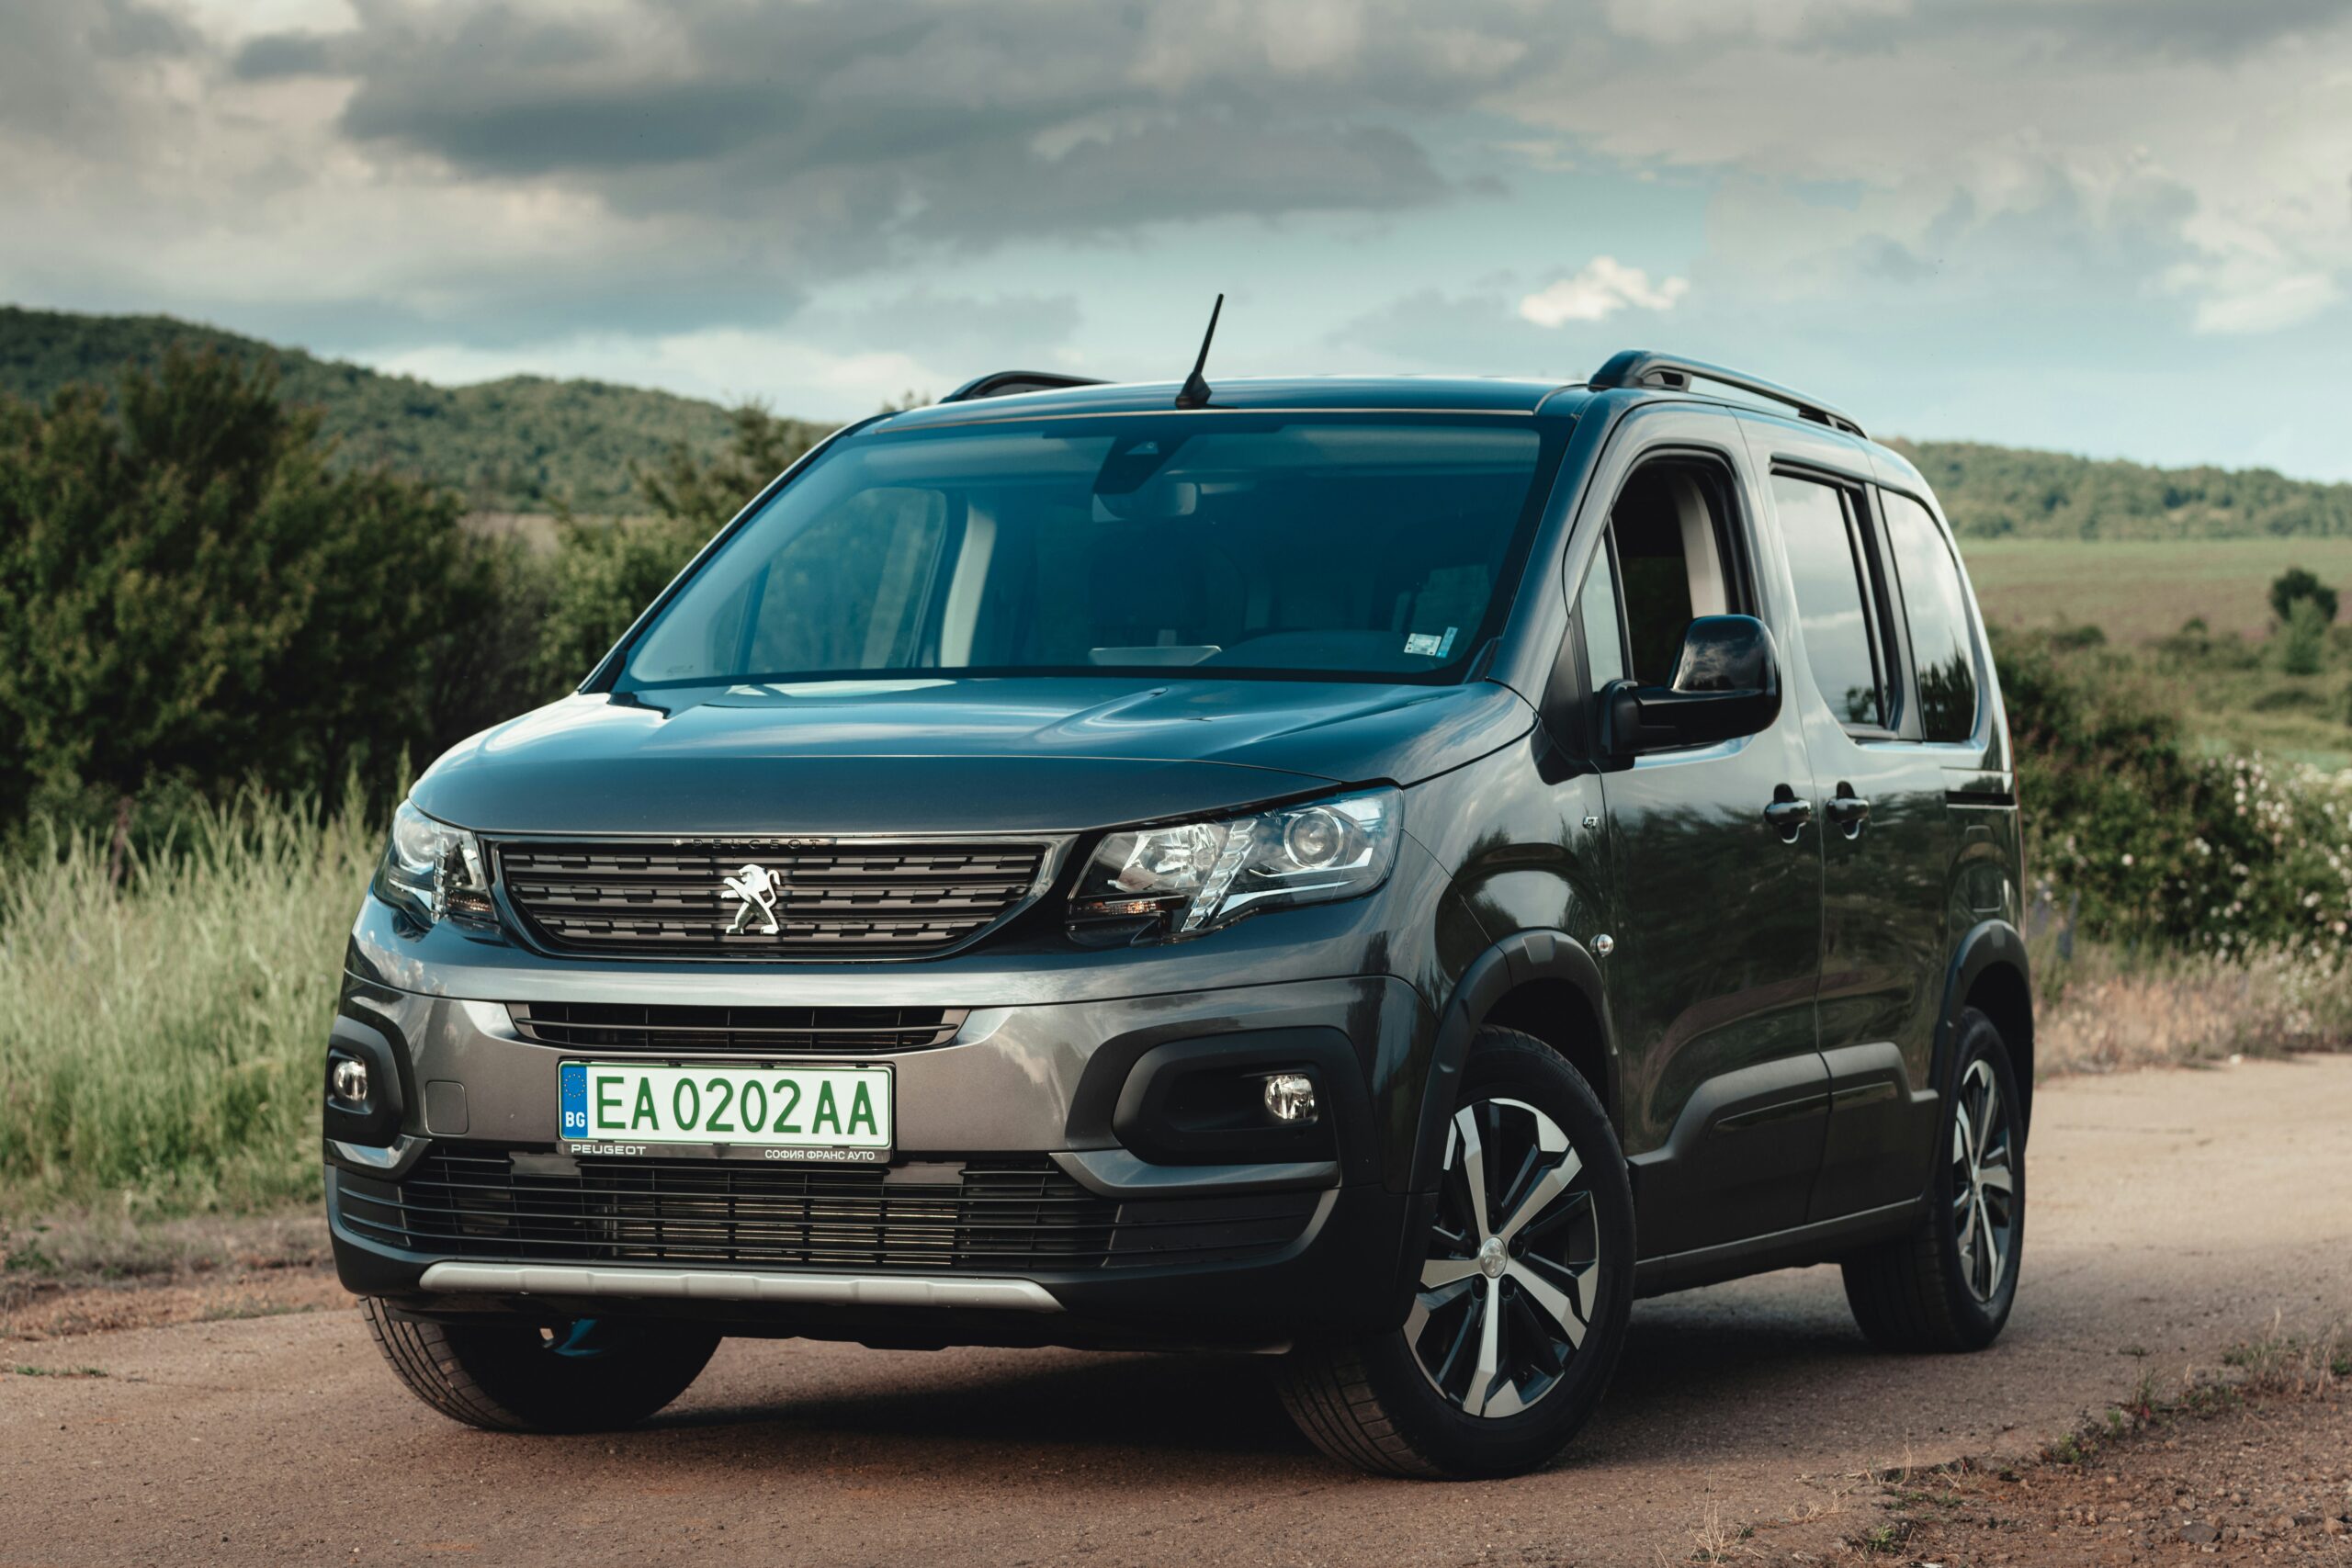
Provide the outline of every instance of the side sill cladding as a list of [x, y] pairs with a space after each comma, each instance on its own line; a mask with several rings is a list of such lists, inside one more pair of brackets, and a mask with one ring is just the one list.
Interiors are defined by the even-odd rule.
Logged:
[[1420, 1194], [1435, 1188], [1455, 1090], [1474, 1034], [1506, 997], [1521, 986], [1543, 980], [1563, 981], [1577, 988], [1600, 1025], [1609, 1082], [1593, 1086], [1609, 1105], [1618, 1105], [1618, 1057], [1601, 974], [1596, 960], [1577, 939], [1564, 931], [1540, 929], [1519, 931], [1490, 945], [1469, 964], [1456, 983], [1439, 1022], [1430, 1072], [1420, 1105], [1408, 1190]]
[[1946, 1090], [1954, 1033], [1962, 1004], [1989, 972], [2003, 968], [2014, 973], [2014, 991], [2022, 1000], [2022, 1017], [1999, 1020], [2014, 1032], [2021, 1024], [2025, 1037], [2009, 1041], [2022, 1059], [2017, 1063], [2022, 1097], [2021, 1120], [2030, 1134], [2033, 1085], [2030, 965], [2023, 934], [2005, 919], [1984, 919], [1962, 935], [1951, 959], [1936, 1030], [1930, 1084], [1939, 1094]]

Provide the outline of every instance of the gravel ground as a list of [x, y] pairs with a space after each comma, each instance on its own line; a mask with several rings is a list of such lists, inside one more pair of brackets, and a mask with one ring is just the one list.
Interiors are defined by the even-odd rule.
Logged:
[[[2228, 1562], [2352, 1563], [2352, 1403], [2339, 1387], [2320, 1393], [2260, 1393], [2165, 1417], [2124, 1437], [2067, 1446], [2034, 1465], [1991, 1468], [1973, 1466], [1901, 1477], [1884, 1486], [1879, 1521], [1842, 1539], [1848, 1556], [1966, 1568], [1978, 1564], [2013, 1564], [2019, 1568], [2189, 1562], [2211, 1556]], [[1791, 1550], [1786, 1561], [1832, 1560], [1840, 1553]]]
[[[2054, 1082], [2041, 1091], [2031, 1148], [2034, 1203], [2018, 1312], [2000, 1345], [1975, 1358], [1897, 1358], [1872, 1353], [1852, 1330], [1833, 1269], [1793, 1271], [1644, 1303], [1610, 1404], [1568, 1456], [1544, 1474], [1454, 1487], [1372, 1481], [1332, 1468], [1288, 1431], [1252, 1359], [970, 1350], [925, 1355], [795, 1342], [730, 1342], [681, 1403], [641, 1432], [537, 1440], [481, 1434], [441, 1421], [397, 1389], [349, 1310], [79, 1334], [0, 1346], [0, 1362], [61, 1376], [0, 1372], [0, 1563], [431, 1562], [809, 1562], [1623, 1563], [1855, 1555], [1871, 1529], [1897, 1519], [1879, 1474], [1981, 1459], [1965, 1516], [2016, 1521], [1970, 1535], [2020, 1562], [2100, 1562], [2106, 1523], [2049, 1537], [2058, 1483], [1997, 1482], [2001, 1468], [2033, 1475], [2037, 1453], [2149, 1379], [2177, 1390], [2254, 1334], [2314, 1334], [2352, 1306], [2352, 1056]], [[2217, 1531], [2322, 1508], [2346, 1461], [2342, 1406], [2316, 1399], [2291, 1415], [2267, 1404], [2142, 1441], [2150, 1469], [2132, 1472], [2152, 1551], [2202, 1551], [2159, 1530], [2213, 1517]], [[2200, 1506], [2160, 1519], [2161, 1487], [2177, 1479]], [[2230, 1538], [2212, 1544], [2233, 1553], [2290, 1543]], [[2258, 1457], [2223, 1463], [2211, 1433]], [[1928, 1562], [1901, 1540], [1884, 1560]]]

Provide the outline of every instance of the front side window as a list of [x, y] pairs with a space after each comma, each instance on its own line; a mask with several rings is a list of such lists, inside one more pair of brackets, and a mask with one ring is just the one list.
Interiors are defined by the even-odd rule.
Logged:
[[1973, 736], [1978, 707], [1978, 684], [1966, 590], [1950, 547], [1933, 517], [1919, 502], [1898, 493], [1881, 491], [1882, 510], [1901, 590], [1917, 677], [1923, 739], [1928, 741], [1964, 742]]
[[1619, 609], [1618, 588], [1611, 548], [1605, 540], [1590, 565], [1578, 602], [1578, 619], [1585, 648], [1589, 689], [1597, 693], [1611, 682], [1626, 678], [1623, 627]]
[[1623, 593], [1624, 631], [1634, 679], [1643, 685], [1669, 686], [1679, 663], [1685, 635], [1694, 617], [1724, 614], [1734, 608], [1726, 518], [1723, 515], [1720, 493], [1707, 468], [1690, 459], [1668, 459], [1651, 462], [1634, 472], [1611, 507], [1610, 531]]
[[1890, 718], [1867, 595], [1868, 564], [1852, 496], [1843, 489], [1777, 472], [1772, 477], [1775, 507], [1795, 588], [1802, 637], [1815, 682], [1834, 713], [1847, 725], [1883, 728]]
[[1564, 434], [1487, 418], [1409, 422], [1384, 416], [1152, 415], [876, 431], [843, 441], [786, 486], [710, 557], [627, 652], [620, 689], [718, 682], [765, 682], [870, 675], [1159, 673], [1183, 667], [1222, 676], [1457, 681], [1505, 617]]

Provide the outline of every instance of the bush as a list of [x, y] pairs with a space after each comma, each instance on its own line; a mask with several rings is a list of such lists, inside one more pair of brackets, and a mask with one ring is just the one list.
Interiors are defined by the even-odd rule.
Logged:
[[733, 410], [730, 443], [714, 458], [681, 443], [651, 468], [632, 467], [633, 482], [655, 510], [655, 518], [635, 521], [561, 519], [559, 549], [550, 568], [535, 661], [541, 700], [548, 700], [584, 678], [639, 615], [705, 544], [775, 477], [806, 453], [824, 433], [822, 427], [776, 417], [755, 404]]
[[2327, 622], [2321, 604], [2309, 596], [2291, 601], [2282, 631], [2280, 655], [2282, 671], [2290, 675], [2307, 676], [2320, 673], [2325, 659]]
[[2307, 570], [2300, 567], [2290, 569], [2274, 581], [2269, 591], [2269, 602], [2275, 615], [2282, 623], [2290, 623], [2294, 605], [2307, 601], [2318, 607], [2322, 626], [2335, 620], [2339, 605], [2336, 591], [2321, 583], [2315, 575]]
[[2278, 769], [2259, 757], [2199, 758], [2188, 751], [2172, 705], [2133, 660], [2102, 649], [2064, 649], [2042, 635], [2000, 630], [1994, 646], [2014, 740], [2028, 838], [2028, 870], [2079, 897], [2086, 936], [2234, 954], [2271, 946], [2338, 963], [2352, 914], [2352, 795], [2340, 780], [2308, 770]]
[[134, 795], [165, 783], [217, 793], [253, 778], [280, 791], [318, 792], [359, 765], [386, 785], [402, 752], [430, 753], [448, 734], [458, 694], [479, 690], [465, 670], [468, 645], [492, 618], [495, 566], [460, 533], [454, 497], [380, 472], [333, 473], [312, 414], [279, 405], [269, 369], [172, 353], [154, 373], [129, 372], [113, 408], [96, 388], [67, 388], [43, 411], [0, 401], [0, 818], [20, 822], [36, 802], [58, 808]]
[[539, 677], [540, 701], [552, 700], [584, 679], [619, 637], [707, 539], [711, 531], [695, 523], [668, 517], [638, 521], [582, 520], [567, 517], [560, 522], [560, 549], [548, 569], [545, 608], [531, 657]]

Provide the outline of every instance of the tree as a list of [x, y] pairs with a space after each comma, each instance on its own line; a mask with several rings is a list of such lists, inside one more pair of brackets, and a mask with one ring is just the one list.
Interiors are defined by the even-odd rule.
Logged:
[[251, 778], [288, 791], [329, 787], [351, 766], [374, 764], [381, 775], [403, 751], [422, 753], [440, 736], [434, 703], [436, 664], [492, 608], [481, 563], [460, 533], [455, 497], [381, 472], [332, 472], [315, 414], [281, 406], [272, 369], [171, 350], [154, 370], [127, 373], [111, 410], [102, 389], [69, 386], [44, 410], [0, 400], [0, 817], [95, 792], [127, 798], [165, 779], [212, 790]]
[[657, 464], [631, 466], [632, 481], [657, 514], [651, 518], [615, 521], [560, 518], [560, 539], [538, 646], [538, 663], [547, 694], [554, 695], [583, 678], [700, 547], [770, 482], [822, 438], [827, 427], [778, 417], [756, 403], [732, 410], [730, 441], [716, 457], [705, 457], [685, 443], [675, 444]]
[[2299, 601], [2309, 600], [2318, 607], [2322, 626], [2334, 622], [2338, 611], [2338, 594], [2335, 589], [2324, 585], [2308, 570], [2295, 566], [2275, 580], [2269, 590], [2269, 603], [2278, 620], [2284, 625], [2292, 622], [2292, 606]]
[[2290, 675], [2307, 676], [2319, 673], [2324, 666], [2326, 623], [2320, 599], [2307, 594], [2290, 600], [2282, 636], [2280, 654], [2282, 671]]
[[705, 457], [683, 441], [673, 446], [659, 461], [650, 466], [631, 464], [633, 484], [662, 518], [698, 526], [707, 539], [774, 479], [809, 450], [827, 433], [826, 427], [776, 416], [760, 403], [748, 403], [730, 412], [731, 430], [728, 446], [716, 457]]

